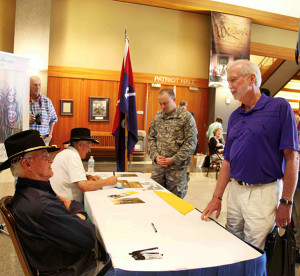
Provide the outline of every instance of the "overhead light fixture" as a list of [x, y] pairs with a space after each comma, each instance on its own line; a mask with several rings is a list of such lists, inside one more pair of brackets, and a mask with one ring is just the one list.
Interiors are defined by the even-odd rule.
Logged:
[[290, 80], [288, 84], [287, 82], [287, 85], [283, 88], [293, 89], [300, 90], [300, 81], [295, 80], [291, 80], [291, 82]]

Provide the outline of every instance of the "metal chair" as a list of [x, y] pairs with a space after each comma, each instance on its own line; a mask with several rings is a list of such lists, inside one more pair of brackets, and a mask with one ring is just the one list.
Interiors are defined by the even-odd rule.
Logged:
[[38, 275], [38, 271], [33, 268], [30, 264], [24, 251], [17, 232], [17, 227], [13, 216], [10, 210], [10, 208], [12, 200], [12, 196], [6, 196], [1, 199], [0, 204], [0, 211], [3, 218], [12, 241], [14, 246], [25, 276], [31, 276]]
[[220, 170], [222, 162], [222, 160], [218, 160], [214, 161], [211, 161], [207, 171], [206, 177], [208, 177], [209, 172], [215, 169], [216, 171], [216, 178], [217, 180], [218, 173]]

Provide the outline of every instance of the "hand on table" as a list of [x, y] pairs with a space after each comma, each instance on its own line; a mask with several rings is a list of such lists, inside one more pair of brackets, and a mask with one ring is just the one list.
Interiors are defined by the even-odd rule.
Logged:
[[201, 219], [207, 221], [207, 220], [211, 214], [215, 211], [217, 211], [216, 215], [216, 219], [218, 218], [221, 211], [221, 201], [217, 198], [212, 198], [211, 200], [203, 211], [201, 217]]
[[116, 184], [117, 184], [117, 178], [116, 176], [113, 176], [109, 177], [103, 181], [105, 181], [105, 186], [112, 186]]

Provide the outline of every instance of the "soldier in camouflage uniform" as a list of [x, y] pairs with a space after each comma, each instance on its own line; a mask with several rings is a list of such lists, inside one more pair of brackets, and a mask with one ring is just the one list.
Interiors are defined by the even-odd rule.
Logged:
[[150, 126], [148, 134], [148, 143], [149, 155], [153, 162], [152, 174], [151, 178], [160, 184], [176, 195], [182, 198], [186, 195], [188, 186], [189, 177], [187, 174], [187, 167], [189, 164], [191, 155], [192, 155], [196, 147], [197, 141], [197, 130], [194, 118], [189, 111], [186, 110], [177, 106], [175, 102], [175, 95], [172, 89], [162, 89], [159, 94], [158, 99], [162, 108], [163, 109], [157, 112]]

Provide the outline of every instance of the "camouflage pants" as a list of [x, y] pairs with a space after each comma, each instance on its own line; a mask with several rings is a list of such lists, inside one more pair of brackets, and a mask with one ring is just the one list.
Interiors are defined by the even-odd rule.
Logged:
[[175, 168], [171, 166], [172, 167], [163, 168], [157, 165], [158, 164], [153, 164], [152, 173], [151, 178], [158, 183], [176, 195], [181, 198], [184, 198], [187, 192], [188, 186], [187, 184], [190, 179], [187, 173], [187, 167], [181, 168]]

